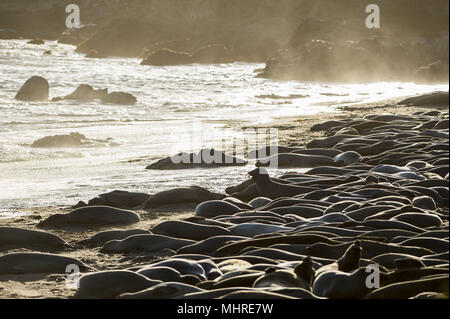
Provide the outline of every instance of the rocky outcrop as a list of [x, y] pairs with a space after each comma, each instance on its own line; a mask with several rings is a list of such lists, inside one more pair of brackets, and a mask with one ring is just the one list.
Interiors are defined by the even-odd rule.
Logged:
[[33, 39], [27, 42], [29, 44], [40, 45], [44, 45], [45, 43], [45, 41], [41, 39], [37, 38]]
[[167, 65], [177, 65], [188, 64], [193, 63], [193, 57], [191, 54], [184, 52], [178, 52], [167, 48], [163, 48], [153, 52], [145, 59], [140, 63], [143, 65], [166, 66]]
[[136, 97], [131, 94], [123, 92], [114, 92], [108, 93], [108, 89], [101, 89], [95, 90], [92, 86], [85, 84], [81, 84], [75, 91], [68, 95], [64, 97], [56, 97], [52, 99], [53, 102], [57, 102], [63, 100], [89, 101], [92, 101], [98, 99], [102, 101], [102, 103], [109, 103], [125, 105], [134, 105], [137, 101]]
[[211, 149], [204, 149], [197, 153], [180, 153], [173, 156], [162, 159], [146, 167], [146, 169], [161, 170], [178, 169], [201, 168], [208, 168], [230, 166], [242, 166], [248, 164], [245, 160], [227, 155], [222, 151]]
[[33, 76], [25, 82], [18, 92], [15, 97], [16, 100], [27, 101], [44, 101], [48, 100], [49, 94], [49, 85], [48, 81], [44, 78], [39, 76]]
[[78, 147], [86, 143], [87, 139], [83, 134], [77, 133], [72, 133], [65, 135], [47, 136], [43, 138], [39, 139], [32, 143], [31, 147], [36, 148], [62, 147]]
[[144, 48], [149, 46], [150, 43], [160, 40], [164, 32], [160, 35], [155, 32], [159, 29], [150, 23], [133, 19], [124, 18], [113, 20], [105, 26], [100, 28], [87, 40], [82, 43], [77, 47], [76, 52], [88, 54], [89, 52], [93, 50], [97, 51], [100, 55], [109, 57], [113, 56], [136, 57], [141, 53]]
[[101, 99], [103, 103], [108, 103], [126, 105], [133, 105], [138, 102], [137, 101], [136, 97], [135, 97], [131, 94], [123, 92], [114, 92], [107, 94], [103, 95]]
[[342, 0], [330, 1], [317, 0], [314, 4], [307, 5], [308, 1], [303, 2], [304, 11], [303, 18], [293, 33], [288, 44], [276, 55], [267, 61], [265, 70], [258, 76], [288, 80], [357, 82], [362, 81], [402, 81], [433, 82], [448, 82], [448, 1], [438, 0], [431, 6], [419, 0], [380, 1], [376, 2], [382, 10], [382, 25], [380, 29], [368, 29], [365, 24], [365, 3], [354, 0], [346, 1]]
[[107, 56], [99, 53], [97, 50], [91, 50], [86, 54], [86, 58], [97, 59], [102, 59], [107, 58]]
[[422, 83], [443, 83], [448, 82], [449, 76], [449, 65], [448, 61], [439, 60], [432, 63], [426, 66], [419, 67], [415, 74], [415, 81]]
[[78, 86], [78, 87], [75, 91], [68, 95], [64, 97], [57, 97], [52, 99], [53, 102], [55, 102], [63, 100], [70, 100], [87, 101], [91, 101], [95, 99], [101, 99], [108, 95], [108, 90], [106, 89], [95, 90], [92, 86], [86, 84], [82, 84]]
[[232, 58], [230, 50], [226, 46], [222, 45], [214, 44], [210, 44], [199, 49], [193, 53], [192, 57], [194, 62], [197, 63], [213, 64], [220, 63], [227, 63], [232, 62]]

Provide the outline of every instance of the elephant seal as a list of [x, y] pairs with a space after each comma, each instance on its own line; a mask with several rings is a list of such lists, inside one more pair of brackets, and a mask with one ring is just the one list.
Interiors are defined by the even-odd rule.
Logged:
[[219, 299], [229, 299], [233, 300], [240, 299], [250, 299], [254, 300], [271, 299], [295, 299], [295, 298], [285, 295], [275, 293], [261, 290], [262, 291], [248, 290], [242, 290], [241, 288], [241, 290], [233, 292], [218, 298]]
[[226, 197], [226, 198], [222, 200], [225, 201], [235, 205], [242, 209], [246, 210], [250, 210], [254, 208], [253, 207], [246, 203], [236, 198], [232, 197]]
[[185, 246], [177, 250], [177, 254], [190, 254], [194, 253], [207, 254], [212, 254], [218, 248], [227, 244], [241, 240], [247, 239], [247, 237], [237, 236], [215, 236], [187, 246]]
[[132, 293], [128, 293], [120, 295], [118, 299], [171, 299], [176, 298], [180, 296], [184, 296], [191, 293], [201, 293], [206, 291], [199, 288], [191, 285], [175, 282], [164, 282], [156, 285], [152, 287], [138, 292]]
[[343, 153], [342, 153], [334, 157], [334, 161], [339, 164], [341, 164], [345, 166], [353, 164], [362, 162], [363, 161], [363, 157], [358, 153], [354, 151], [348, 151]]
[[320, 274], [314, 281], [312, 290], [313, 294], [322, 297], [340, 299], [362, 299], [371, 291], [366, 285], [366, 279], [368, 275], [365, 267], [362, 267], [350, 273], [339, 271], [331, 271]]
[[192, 187], [178, 188], [160, 192], [151, 196], [148, 200], [144, 202], [143, 207], [145, 209], [158, 207], [161, 206], [173, 204], [189, 203], [198, 204], [206, 201], [213, 200], [220, 200], [226, 197], [224, 195], [211, 192], [203, 187], [193, 186]]
[[183, 275], [192, 275], [196, 276], [202, 280], [207, 280], [206, 273], [203, 267], [199, 263], [192, 260], [185, 259], [179, 258], [173, 258], [157, 262], [148, 266], [149, 268], [156, 267], [166, 266], [177, 270]]
[[221, 271], [224, 274], [239, 270], [242, 270], [251, 267], [251, 263], [248, 262], [243, 260], [234, 258], [229, 258], [231, 259], [228, 259], [218, 263], [217, 265]]
[[413, 246], [427, 248], [436, 253], [443, 253], [449, 250], [449, 241], [444, 239], [435, 238], [429, 237], [419, 237], [415, 238], [411, 238], [401, 242], [400, 245], [405, 246]]
[[88, 239], [79, 241], [77, 244], [84, 246], [91, 247], [97, 247], [102, 246], [108, 242], [114, 240], [121, 240], [134, 235], [148, 235], [152, 234], [147, 230], [141, 229], [131, 229], [127, 230], [115, 230], [100, 232]]
[[0, 257], [0, 275], [32, 274], [47, 273], [62, 274], [66, 273], [66, 267], [70, 265], [75, 265], [79, 267], [80, 271], [92, 271], [93, 269], [76, 259], [58, 255], [39, 253], [12, 253]]
[[272, 201], [271, 199], [263, 197], [257, 197], [249, 202], [249, 205], [256, 209], [260, 208], [266, 205]]
[[237, 206], [228, 202], [219, 200], [213, 200], [207, 201], [202, 203], [197, 206], [195, 210], [196, 216], [200, 216], [206, 218], [211, 218], [216, 217], [222, 215], [232, 215], [237, 213], [242, 210]]
[[253, 288], [279, 287], [286, 288], [292, 287], [293, 288], [302, 288], [307, 290], [311, 290], [312, 283], [314, 278], [315, 274], [312, 261], [310, 257], [305, 257], [293, 271], [287, 270], [279, 270], [272, 268], [267, 269], [265, 274], [257, 279], [253, 284]]
[[333, 271], [336, 270], [348, 273], [357, 269], [360, 267], [360, 258], [362, 249], [360, 241], [355, 241], [345, 252], [342, 257], [335, 262], [329, 265], [324, 266], [318, 269], [316, 273], [317, 276], [322, 273], [329, 271]]
[[23, 248], [34, 250], [34, 249], [49, 252], [62, 250], [72, 247], [67, 242], [58, 236], [48, 233], [40, 231], [30, 230], [12, 227], [0, 227], [0, 251], [12, 249]]
[[266, 234], [278, 232], [285, 232], [292, 231], [294, 228], [275, 225], [264, 224], [260, 223], [244, 223], [237, 225], [229, 228], [232, 234], [238, 236], [254, 237], [254, 236], [262, 234]]
[[115, 270], [111, 271], [106, 271], [90, 273], [84, 275], [80, 277], [77, 283], [78, 291], [79, 295], [101, 298], [113, 298], [118, 296], [123, 293], [131, 293], [143, 290], [152, 287], [161, 282], [162, 281], [151, 280], [140, 274], [126, 270]]
[[99, 196], [88, 201], [88, 206], [98, 206], [98, 205], [114, 207], [119, 208], [134, 208], [140, 205], [146, 201], [150, 196], [149, 194], [132, 192], [116, 190], [111, 192], [98, 195]]
[[332, 166], [337, 164], [331, 157], [316, 155], [308, 155], [289, 153], [280, 153], [263, 159], [259, 159], [256, 163], [256, 167], [263, 167], [270, 166], [274, 164], [278, 167], [281, 168], [295, 167], [296, 168], [308, 168], [320, 166], [325, 166], [329, 165]]
[[269, 198], [274, 199], [282, 197], [291, 197], [302, 194], [308, 193], [316, 190], [316, 188], [282, 184], [272, 181], [266, 169], [264, 168], [258, 168], [248, 173], [254, 181], [259, 192], [264, 196]]
[[120, 209], [106, 206], [92, 206], [88, 207], [84, 207], [76, 209], [66, 214], [56, 214], [49, 217], [45, 220], [39, 223], [36, 227], [47, 228], [70, 226], [100, 226], [98, 227], [121, 224], [131, 224], [139, 222], [141, 220], [139, 215], [133, 211]]
[[122, 240], [113, 240], [108, 242], [101, 248], [100, 252], [103, 253], [115, 254], [139, 252], [155, 253], [163, 249], [170, 249], [175, 250], [188, 245], [192, 245], [195, 241], [174, 238], [161, 235], [136, 235], [128, 237]]
[[159, 224], [151, 229], [152, 233], [156, 234], [165, 235], [171, 237], [187, 239], [194, 240], [202, 240], [210, 238], [210, 237], [231, 235], [230, 230], [218, 226], [214, 226], [202, 225], [184, 221], [166, 221]]
[[165, 266], [161, 266], [157, 267], [144, 267], [137, 271], [137, 273], [142, 275], [148, 278], [149, 279], [155, 280], [159, 280], [163, 282], [180, 282], [180, 281], [182, 274], [178, 271], [172, 268]]
[[400, 282], [388, 285], [375, 290], [369, 293], [366, 297], [368, 299], [402, 299], [414, 297], [418, 294], [423, 292], [427, 292], [448, 293], [449, 289], [449, 275], [442, 275], [434, 277], [408, 281]]
[[[391, 269], [395, 269], [399, 266], [398, 265], [396, 261], [408, 259], [409, 260], [420, 261], [422, 260], [418, 257], [411, 255], [399, 253], [386, 253], [377, 256], [373, 258], [372, 259], [371, 261], [388, 269], [393, 270]], [[422, 264], [424, 266], [423, 261]]]
[[426, 228], [435, 226], [439, 226], [443, 223], [440, 217], [432, 214], [414, 213], [403, 213], [392, 218], [391, 220], [396, 221], [404, 222], [417, 227], [422, 228]]

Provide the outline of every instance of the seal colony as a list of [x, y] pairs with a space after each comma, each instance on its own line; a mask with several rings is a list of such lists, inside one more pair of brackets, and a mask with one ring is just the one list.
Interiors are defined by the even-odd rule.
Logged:
[[[449, 128], [448, 113], [434, 110], [409, 114], [377, 114], [320, 123], [311, 127], [314, 132], [324, 132], [324, 136], [308, 142], [306, 147], [279, 147], [278, 163], [293, 170], [276, 177], [267, 165], [271, 158], [259, 158], [265, 149], [250, 152], [257, 159], [256, 168], [249, 168], [249, 177], [239, 185], [228, 186], [225, 194], [216, 194], [199, 187], [171, 190], [152, 195], [119, 191], [103, 194], [66, 214], [57, 214], [39, 222], [38, 227], [49, 232], [9, 227], [0, 227], [0, 279], [15, 280], [19, 274], [36, 273], [64, 273], [66, 264], [78, 265], [82, 274], [72, 294], [74, 298], [163, 298], [186, 299], [215, 298], [223, 299], [250, 298], [316, 299], [337, 298], [449, 298]], [[184, 203], [196, 204], [195, 214], [181, 220], [167, 220], [148, 228], [142, 227], [143, 215], [132, 210], [146, 209], [152, 213], [156, 207], [169, 204], [178, 205]], [[90, 249], [100, 260], [118, 256], [130, 262], [125, 267], [107, 265], [99, 269], [90, 264], [89, 260], [64, 257], [83, 249]], [[76, 231], [82, 233], [84, 227], [95, 232], [81, 240], [65, 242], [64, 233], [52, 234], [68, 226], [76, 225]], [[373, 268], [377, 270], [377, 277], [371, 277]], [[118, 229], [99, 229], [112, 225]], [[51, 251], [60, 255], [42, 254]], [[307, 167], [301, 173], [294, 170]], [[27, 249], [19, 252], [7, 249]]]

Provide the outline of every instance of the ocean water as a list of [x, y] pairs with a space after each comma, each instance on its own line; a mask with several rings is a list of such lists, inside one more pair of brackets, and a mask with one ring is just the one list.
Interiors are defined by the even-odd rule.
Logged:
[[[241, 128], [247, 125], [264, 124], [281, 117], [308, 115], [326, 111], [335, 111], [337, 106], [373, 102], [395, 97], [448, 89], [447, 85], [418, 85], [410, 83], [337, 84], [290, 81], [286, 82], [256, 78], [254, 70], [265, 66], [261, 64], [241, 63], [211, 65], [194, 65], [162, 67], [142, 66], [139, 59], [120, 58], [100, 59], [88, 59], [74, 52], [74, 46], [48, 42], [43, 46], [30, 45], [24, 40], [0, 40], [0, 217], [21, 208], [60, 205], [72, 205], [81, 200], [87, 200], [101, 193], [117, 189], [152, 193], [179, 186], [200, 185], [216, 191], [223, 191], [226, 187], [244, 180], [251, 167], [221, 168], [207, 170], [159, 171], [144, 170], [154, 160], [183, 151], [197, 151], [204, 147], [227, 148], [233, 139], [239, 145], [247, 135]], [[14, 96], [25, 81], [33, 75], [44, 76], [50, 83], [50, 98], [71, 94], [79, 84], [89, 84], [98, 89], [107, 88], [111, 91], [125, 91], [137, 97], [138, 103], [132, 106], [103, 104], [99, 101], [89, 102], [64, 101], [56, 102], [23, 102], [14, 100]], [[77, 131], [92, 140], [92, 144], [75, 148], [30, 148], [33, 141], [46, 136], [66, 134]], [[53, 55], [44, 55], [45, 50], [51, 50]]]

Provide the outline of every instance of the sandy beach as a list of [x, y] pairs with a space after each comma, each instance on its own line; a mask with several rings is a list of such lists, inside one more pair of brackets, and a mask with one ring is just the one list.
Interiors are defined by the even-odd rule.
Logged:
[[[311, 132], [311, 127], [316, 124], [332, 120], [339, 120], [349, 118], [361, 118], [369, 114], [395, 114], [408, 115], [417, 112], [427, 112], [437, 108], [395, 105], [404, 97], [365, 105], [351, 106], [344, 106], [336, 112], [322, 113], [311, 116], [281, 118], [262, 127], [267, 128], [271, 127], [279, 129], [280, 146], [303, 147], [312, 140], [324, 136], [323, 132]], [[0, 276], [0, 298], [71, 298], [74, 294], [74, 290], [65, 287], [66, 275], [18, 275], [16, 276]], [[122, 269], [146, 264], [171, 255], [170, 253], [164, 251], [159, 254], [140, 254], [112, 255], [99, 253], [99, 248], [79, 248], [61, 253], [61, 255], [77, 258], [92, 267], [100, 271], [107, 270]], [[162, 222], [170, 220], [182, 220], [195, 215], [195, 205], [171, 205], [158, 208], [137, 211], [143, 220], [133, 225], [123, 227], [119, 229], [130, 229], [134, 228], [149, 229]], [[36, 225], [41, 221], [56, 213], [66, 213], [71, 211], [72, 207], [35, 207], [21, 210], [26, 216], [0, 219], [0, 226], [6, 226], [37, 230]], [[63, 238], [70, 244], [75, 244], [79, 241], [86, 239], [101, 231], [117, 229], [117, 227], [87, 228], [79, 228], [69, 227], [62, 230], [51, 230], [50, 232]], [[25, 252], [25, 249], [17, 249], [1, 253]], [[253, 170], [252, 166], [248, 165], [248, 171]], [[232, 185], [223, 185], [223, 189]], [[247, 178], [242, 175], [242, 182]], [[445, 106], [439, 109], [445, 111]], [[448, 220], [446, 224], [448, 230]]]

